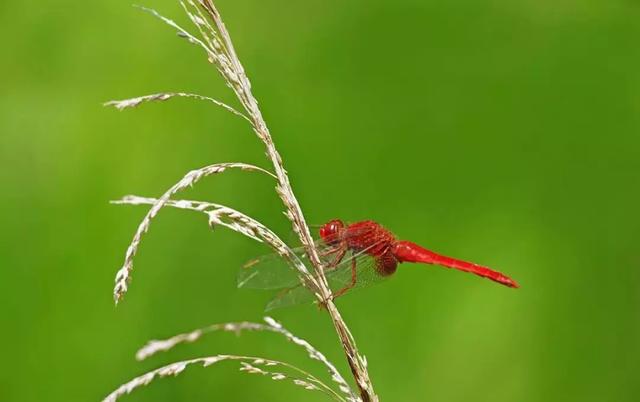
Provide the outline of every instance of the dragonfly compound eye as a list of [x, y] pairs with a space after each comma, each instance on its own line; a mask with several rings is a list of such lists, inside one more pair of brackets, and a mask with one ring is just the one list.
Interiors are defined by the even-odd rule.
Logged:
[[338, 241], [341, 233], [344, 227], [343, 221], [339, 220], [332, 220], [320, 227], [320, 235], [323, 240], [328, 244], [330, 244]]

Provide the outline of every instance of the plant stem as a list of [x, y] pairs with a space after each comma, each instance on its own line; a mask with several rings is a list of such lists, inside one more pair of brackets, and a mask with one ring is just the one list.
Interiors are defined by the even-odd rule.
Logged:
[[259, 108], [257, 100], [252, 94], [250, 82], [236, 53], [229, 34], [221, 17], [212, 0], [199, 0], [200, 5], [213, 21], [223, 43], [225, 52], [235, 76], [227, 77], [229, 83], [247, 112], [252, 123], [255, 133], [265, 144], [267, 156], [272, 162], [278, 183], [276, 189], [287, 210], [287, 216], [291, 220], [293, 228], [299, 237], [316, 272], [314, 283], [320, 303], [324, 305], [332, 320], [363, 402], [377, 402], [378, 398], [374, 391], [368, 374], [366, 361], [359, 353], [354, 339], [333, 301], [333, 295], [325, 276], [323, 267], [301, 208], [295, 196], [281, 158], [272, 139], [270, 132]]

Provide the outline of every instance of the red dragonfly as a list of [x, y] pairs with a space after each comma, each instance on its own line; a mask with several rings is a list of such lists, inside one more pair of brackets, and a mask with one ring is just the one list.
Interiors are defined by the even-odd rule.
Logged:
[[[370, 220], [357, 222], [346, 225], [341, 220], [335, 219], [321, 226], [319, 230], [320, 239], [315, 243], [324, 266], [325, 274], [333, 291], [334, 298], [341, 296], [351, 289], [362, 287], [389, 277], [395, 272], [399, 263], [407, 262], [433, 264], [475, 274], [512, 288], [519, 288], [518, 284], [506, 275], [483, 266], [438, 254], [409, 241], [398, 240], [392, 233], [376, 222]], [[238, 287], [266, 289], [283, 289], [267, 306], [267, 310], [314, 300], [312, 293], [300, 283], [296, 270], [288, 265], [276, 253], [247, 262], [240, 270], [238, 277]], [[301, 258], [306, 258], [302, 247], [293, 251]]]

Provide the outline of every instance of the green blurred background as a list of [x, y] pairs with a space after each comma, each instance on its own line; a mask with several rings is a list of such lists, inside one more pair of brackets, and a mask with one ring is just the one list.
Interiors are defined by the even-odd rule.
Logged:
[[[379, 220], [398, 235], [447, 254], [483, 263], [512, 275], [523, 286], [517, 292], [459, 272], [404, 264], [390, 282], [345, 297], [338, 303], [370, 364], [370, 374], [382, 401], [636, 401], [640, 390], [640, 256], [638, 252], [640, 189], [640, 2], [632, 0], [460, 0], [338, 1], [218, 0], [220, 6], [309, 222], [320, 224], [331, 218]], [[130, 292], [117, 309], [111, 295], [114, 276], [145, 207], [110, 206], [107, 201], [129, 193], [157, 196], [191, 169], [216, 162], [241, 161], [267, 166], [262, 147], [243, 121], [208, 104], [180, 99], [121, 112], [101, 107], [101, 102], [162, 91], [185, 90], [237, 103], [199, 51], [174, 35], [171, 29], [123, 1], [29, 1], [0, 3], [0, 30], [3, 40], [0, 101], [1, 335], [0, 401], [97, 401], [126, 379], [176, 359], [219, 353], [246, 353], [284, 359], [324, 375], [324, 371], [294, 346], [271, 334], [214, 334], [197, 343], [138, 364], [134, 351], [146, 342], [216, 322], [260, 319], [269, 293], [236, 290], [235, 271], [246, 260], [269, 250], [222, 228], [211, 233], [203, 216], [172, 209], [161, 213], [141, 246]], [[235, 365], [226, 364], [159, 381], [124, 400], [141, 401], [322, 401], [323, 397], [294, 386], [240, 373]], [[252, 173], [232, 172], [207, 180], [183, 196], [227, 203], [267, 223], [286, 237], [291, 230], [269, 179]], [[274, 317], [325, 352], [347, 375], [348, 371], [328, 317], [310, 305], [273, 312]], [[188, 25], [179, 7], [172, 0], [142, 2]]]

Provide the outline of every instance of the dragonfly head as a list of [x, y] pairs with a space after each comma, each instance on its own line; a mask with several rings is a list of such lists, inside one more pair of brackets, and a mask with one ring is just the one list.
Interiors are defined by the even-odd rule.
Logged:
[[327, 244], [331, 245], [339, 242], [341, 237], [342, 232], [344, 228], [344, 224], [341, 220], [335, 219], [328, 222], [321, 227], [319, 232], [320, 236], [324, 241]]

